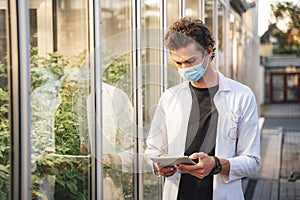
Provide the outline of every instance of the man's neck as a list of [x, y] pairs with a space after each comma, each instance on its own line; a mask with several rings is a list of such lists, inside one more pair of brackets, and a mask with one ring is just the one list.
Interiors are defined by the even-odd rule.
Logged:
[[191, 82], [192, 85], [197, 88], [210, 88], [215, 86], [219, 84], [219, 80], [218, 73], [209, 66], [204, 77], [199, 80], [200, 81], [195, 82]]

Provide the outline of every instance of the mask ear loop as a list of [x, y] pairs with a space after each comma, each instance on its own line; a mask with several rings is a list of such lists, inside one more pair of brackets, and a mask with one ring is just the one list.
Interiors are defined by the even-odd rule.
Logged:
[[203, 68], [203, 63], [204, 65], [205, 60], [209, 54], [206, 52], [203, 57], [204, 57], [201, 62], [197, 64], [192, 66], [193, 69], [197, 69], [197, 66], [201, 65], [202, 68], [206, 71], [208, 67], [208, 63], [206, 67], [207, 68]]

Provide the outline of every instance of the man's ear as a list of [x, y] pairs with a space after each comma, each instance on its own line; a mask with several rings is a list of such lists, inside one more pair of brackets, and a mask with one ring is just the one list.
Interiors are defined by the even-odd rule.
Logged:
[[207, 51], [209, 56], [212, 57], [213, 53], [213, 49], [212, 46], [209, 46]]

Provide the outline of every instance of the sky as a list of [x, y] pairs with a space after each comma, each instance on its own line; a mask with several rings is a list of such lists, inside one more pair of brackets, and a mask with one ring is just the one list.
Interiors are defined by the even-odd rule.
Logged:
[[[258, 0], [258, 35], [261, 36], [262, 36], [265, 31], [267, 31], [269, 23], [270, 25], [271, 15], [271, 7], [270, 5], [275, 2], [290, 2], [299, 3], [299, 0]], [[281, 26], [283, 26], [282, 24], [278, 24], [279, 29], [280, 28], [284, 28]], [[273, 22], [274, 24], [274, 21]]]

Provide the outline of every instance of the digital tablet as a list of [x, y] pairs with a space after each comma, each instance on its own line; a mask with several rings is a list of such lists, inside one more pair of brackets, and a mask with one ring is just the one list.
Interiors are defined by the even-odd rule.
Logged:
[[173, 167], [179, 164], [187, 164], [192, 165], [197, 164], [187, 156], [162, 156], [160, 157], [154, 157], [150, 158], [152, 161], [158, 163], [158, 166], [161, 168], [165, 167], [169, 167], [169, 166]]

